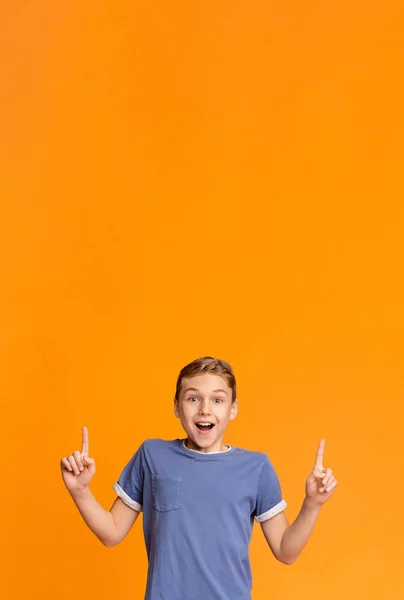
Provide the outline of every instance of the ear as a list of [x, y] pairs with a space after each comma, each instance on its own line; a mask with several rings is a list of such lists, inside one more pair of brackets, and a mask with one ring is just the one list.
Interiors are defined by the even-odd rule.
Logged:
[[230, 415], [230, 420], [234, 420], [238, 413], [238, 400], [236, 399], [233, 403], [231, 408]]
[[174, 413], [177, 418], [180, 418], [179, 410], [178, 401], [175, 397], [174, 400]]

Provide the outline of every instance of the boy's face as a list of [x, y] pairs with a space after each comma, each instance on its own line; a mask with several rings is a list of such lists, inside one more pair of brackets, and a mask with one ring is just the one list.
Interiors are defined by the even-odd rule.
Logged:
[[218, 375], [204, 374], [189, 378], [183, 378], [179, 398], [175, 402], [175, 414], [181, 421], [182, 426], [188, 435], [188, 448], [205, 452], [213, 452], [227, 450], [222, 441], [228, 422], [236, 417], [238, 409], [237, 399], [232, 403], [232, 391], [225, 379]]

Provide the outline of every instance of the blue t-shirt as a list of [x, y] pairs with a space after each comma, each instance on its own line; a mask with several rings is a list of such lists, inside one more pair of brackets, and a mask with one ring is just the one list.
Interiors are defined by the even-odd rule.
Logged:
[[274, 516], [285, 509], [286, 503], [282, 498], [280, 485], [276, 474], [266, 454], [229, 446], [225, 452], [204, 453], [188, 449], [182, 439], [168, 441], [160, 439], [147, 439], [140, 447], [125, 467], [113, 488], [123, 501], [135, 510], [143, 511], [143, 529], [149, 564], [145, 600], [251, 600], [252, 581], [248, 551], [254, 520], [261, 522]]

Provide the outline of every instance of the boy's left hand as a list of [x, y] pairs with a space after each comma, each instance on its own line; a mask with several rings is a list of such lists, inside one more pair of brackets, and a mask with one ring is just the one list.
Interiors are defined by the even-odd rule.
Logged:
[[333, 474], [333, 472], [331, 468], [325, 469], [323, 466], [323, 459], [324, 453], [325, 441], [323, 438], [320, 442], [317, 453], [313, 471], [306, 481], [306, 498], [315, 502], [320, 505], [324, 504], [330, 497], [334, 491], [338, 483]]

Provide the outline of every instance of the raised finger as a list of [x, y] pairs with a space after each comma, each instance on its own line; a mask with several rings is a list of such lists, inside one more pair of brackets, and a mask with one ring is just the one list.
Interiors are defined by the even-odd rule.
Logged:
[[73, 452], [73, 455], [75, 459], [77, 466], [81, 472], [84, 468], [81, 455], [79, 451], [77, 450]]
[[67, 470], [72, 471], [72, 468], [66, 457], [63, 457], [61, 461], [62, 465], [65, 466]]
[[73, 472], [77, 475], [79, 475], [80, 472], [78, 468], [75, 460], [73, 456], [71, 454], [68, 458], [68, 461], [71, 466], [72, 466]]
[[82, 448], [81, 453], [88, 457], [89, 454], [89, 440], [88, 429], [85, 425], [82, 428]]
[[325, 439], [322, 439], [319, 444], [317, 452], [316, 457], [314, 468], [315, 472], [323, 469], [323, 460], [325, 443]]

